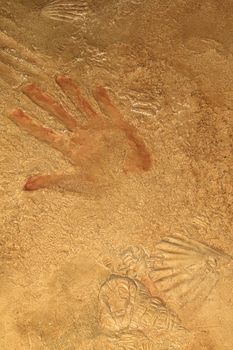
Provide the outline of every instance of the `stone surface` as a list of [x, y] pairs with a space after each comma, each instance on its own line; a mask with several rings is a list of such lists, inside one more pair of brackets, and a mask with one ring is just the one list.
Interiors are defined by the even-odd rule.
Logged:
[[[231, 350], [233, 346], [233, 272], [232, 204], [233, 200], [232, 155], [233, 71], [232, 54], [233, 6], [231, 1], [153, 0], [18, 0], [0, 1], [0, 287], [0, 349], [5, 350], [179, 350]], [[82, 88], [86, 103], [76, 102], [57, 85], [56, 80], [60, 75], [69, 77]], [[75, 129], [75, 136], [54, 116], [54, 101], [63, 106], [82, 126], [82, 132]], [[43, 186], [24, 186], [28, 179], [39, 174], [73, 174], [75, 164], [75, 175]], [[71, 138], [82, 160], [76, 168], [72, 145], [63, 152], [65, 141], [56, 148], [53, 143], [45, 141], [45, 135], [52, 135], [51, 130], [67, 140]], [[112, 127], [95, 126], [91, 129], [85, 125], [89, 105]], [[110, 103], [100, 104], [94, 90], [102, 86], [108, 94]], [[31, 120], [47, 127], [36, 135]], [[31, 117], [29, 124], [23, 124], [19, 110]], [[25, 93], [25, 86], [36, 86], [38, 92]], [[53, 98], [43, 104], [48, 95]], [[150, 160], [145, 167], [144, 159]]]

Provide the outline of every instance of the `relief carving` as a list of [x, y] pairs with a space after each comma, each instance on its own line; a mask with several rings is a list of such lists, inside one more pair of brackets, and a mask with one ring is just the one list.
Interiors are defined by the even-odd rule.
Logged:
[[[0, 80], [4, 81], [7, 85], [14, 88], [18, 87], [25, 82], [26, 78], [34, 78], [38, 80], [47, 81], [48, 79], [48, 74], [53, 75], [56, 69], [49, 61], [49, 57], [41, 54], [40, 53], [30, 49], [2, 31], [0, 31]], [[55, 63], [55, 59], [53, 63]]]
[[158, 298], [152, 297], [149, 291], [141, 283], [130, 278], [116, 275], [111, 275], [109, 279], [102, 285], [99, 295], [100, 311], [100, 325], [103, 332], [110, 333], [138, 331], [153, 337], [164, 332], [184, 329], [181, 325], [178, 317]]
[[138, 279], [145, 282], [150, 286], [154, 286], [163, 296], [167, 300], [175, 301], [182, 308], [188, 303], [193, 302], [198, 299], [201, 303], [209, 296], [212, 290], [220, 279], [229, 273], [228, 265], [232, 262], [232, 257], [219, 250], [210, 247], [197, 241], [180, 235], [166, 237], [156, 244], [154, 250], [151, 254], [147, 252], [141, 247], [130, 247], [122, 252], [122, 261], [120, 266], [120, 270], [129, 276], [133, 276]]
[[[149, 253], [142, 247], [132, 246], [122, 251], [119, 256], [119, 260], [115, 266], [114, 271], [101, 287], [99, 295], [99, 321], [101, 332], [109, 337], [118, 336], [120, 340], [126, 333], [131, 341], [138, 332], [151, 341], [147, 345], [152, 348], [156, 343], [156, 348], [166, 349], [167, 343], [173, 349], [171, 341], [166, 343], [165, 338], [169, 336], [176, 346], [180, 345], [184, 349], [189, 349], [190, 341], [194, 330], [189, 330], [184, 327], [180, 318], [170, 305], [175, 305], [178, 313], [187, 305], [191, 307], [195, 306], [196, 310], [200, 309], [219, 281], [230, 274], [230, 267], [232, 263], [232, 257], [219, 250], [192, 239], [179, 235], [166, 237], [156, 244], [153, 253]], [[108, 268], [113, 269], [114, 264], [106, 260]], [[131, 349], [127, 345], [125, 349]]]
[[89, 5], [88, 5], [87, 1], [83, 0], [78, 1], [66, 0], [56, 0], [50, 2], [43, 7], [41, 11], [41, 15], [48, 18], [52, 20], [66, 22], [71, 22], [79, 20], [84, 19], [89, 9]]

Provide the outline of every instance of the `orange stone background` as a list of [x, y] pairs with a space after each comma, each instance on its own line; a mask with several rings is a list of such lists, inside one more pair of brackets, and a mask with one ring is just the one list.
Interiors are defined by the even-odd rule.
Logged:
[[[207, 0], [141, 0], [87, 0], [89, 8], [84, 20], [58, 21], [42, 15], [41, 11], [47, 2], [39, 0], [0, 0], [0, 41], [0, 295], [0, 349], [5, 350], [66, 350], [111, 349], [168, 350], [167, 344], [120, 346], [116, 341], [108, 343], [98, 331], [98, 294], [101, 286], [109, 275], [120, 251], [131, 245], [141, 245], [152, 254], [156, 242], [166, 235], [182, 234], [233, 255], [232, 218], [233, 181], [232, 177], [233, 163], [232, 155], [233, 113], [233, 6], [231, 1]], [[23, 191], [24, 182], [32, 174], [64, 169], [67, 165], [66, 159], [47, 145], [40, 142], [16, 126], [8, 117], [13, 108], [20, 107], [48, 126], [63, 133], [63, 126], [29, 100], [21, 91], [22, 85], [30, 81], [41, 86], [63, 103], [63, 97], [53, 79], [59, 73], [70, 75], [82, 86], [90, 101], [96, 106], [91, 88], [100, 84], [109, 90], [112, 99], [121, 111], [127, 121], [134, 125], [150, 151], [153, 162], [152, 167], [147, 173], [128, 175], [115, 170], [113, 183], [105, 188], [97, 188], [83, 181], [74, 184], [68, 189], [57, 187], [30, 192]], [[185, 312], [179, 314], [183, 325], [191, 330], [193, 339], [174, 342], [172, 349], [230, 350], [233, 346], [233, 330], [232, 278], [231, 273], [228, 278], [224, 277], [215, 289], [210, 300], [190, 314]], [[38, 58], [29, 66], [26, 51]], [[5, 35], [18, 44], [13, 47]]]

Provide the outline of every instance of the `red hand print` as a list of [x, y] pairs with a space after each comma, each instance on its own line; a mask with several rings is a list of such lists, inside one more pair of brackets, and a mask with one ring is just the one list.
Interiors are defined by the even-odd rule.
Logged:
[[[94, 96], [100, 108], [101, 112], [98, 114], [92, 106], [84, 96], [80, 88], [71, 78], [64, 76], [58, 76], [55, 80], [65, 94], [72, 102], [78, 111], [83, 113], [86, 118], [85, 126], [67, 110], [68, 109], [34, 84], [28, 84], [22, 88], [23, 93], [26, 95], [36, 104], [63, 123], [65, 127], [69, 130], [69, 136], [60, 133], [42, 125], [27, 114], [22, 110], [18, 108], [12, 111], [10, 117], [19, 127], [24, 129], [39, 140], [45, 142], [62, 153], [69, 160], [73, 167], [67, 171], [48, 174], [42, 174], [31, 176], [27, 181], [24, 187], [25, 190], [34, 190], [51, 186], [55, 184], [59, 184], [63, 181], [70, 178], [74, 178], [78, 176], [78, 171], [85, 168], [87, 181], [93, 181], [90, 164], [96, 163], [96, 169], [101, 167], [101, 161], [106, 157], [106, 153], [112, 153], [111, 146], [114, 136], [120, 133], [129, 149], [125, 163], [124, 170], [128, 172], [145, 171], [149, 170], [151, 166], [151, 157], [142, 138], [138, 135], [137, 130], [124, 119], [121, 113], [118, 109], [111, 101], [106, 90], [102, 87], [98, 87], [94, 92]], [[123, 146], [118, 143], [118, 147]]]

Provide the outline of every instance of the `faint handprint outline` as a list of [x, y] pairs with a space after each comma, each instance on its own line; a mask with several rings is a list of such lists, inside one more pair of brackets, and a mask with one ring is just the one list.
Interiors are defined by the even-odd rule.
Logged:
[[[101, 86], [96, 88], [93, 95], [100, 109], [100, 113], [96, 111], [84, 95], [78, 84], [70, 77], [63, 75], [56, 76], [56, 82], [66, 96], [73, 104], [77, 111], [85, 115], [86, 121], [85, 126], [69, 111], [68, 107], [58, 101], [53, 97], [35, 84], [28, 84], [22, 87], [22, 92], [34, 103], [60, 121], [70, 133], [70, 135], [58, 132], [41, 124], [21, 109], [17, 108], [12, 111], [9, 116], [12, 121], [37, 139], [46, 143], [63, 154], [73, 166], [65, 172], [57, 172], [46, 174], [40, 174], [29, 177], [23, 189], [30, 191], [48, 187], [52, 185], [58, 185], [67, 178], [77, 177], [77, 167], [87, 167], [93, 159], [101, 159], [101, 151], [106, 144], [114, 137], [114, 132], [121, 133], [130, 149], [124, 167], [126, 173], [130, 172], [147, 171], [151, 168], [152, 162], [151, 155], [146, 146], [145, 142], [138, 134], [137, 129], [126, 121], [120, 111], [112, 102], [106, 89]], [[93, 181], [92, 174], [88, 174], [87, 181]], [[111, 149], [107, 148], [110, 153]]]

